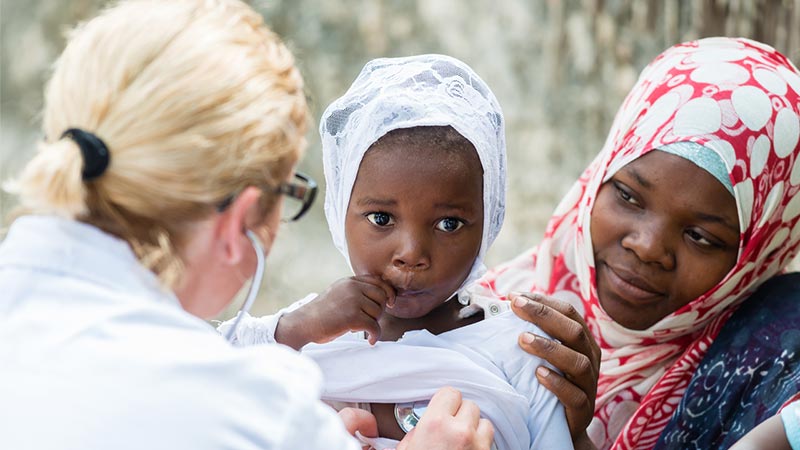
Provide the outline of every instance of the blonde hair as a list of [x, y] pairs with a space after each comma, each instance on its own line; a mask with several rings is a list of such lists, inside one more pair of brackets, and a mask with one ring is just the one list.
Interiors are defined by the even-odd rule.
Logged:
[[[216, 203], [249, 185], [274, 185], [286, 178], [304, 149], [308, 115], [302, 79], [291, 54], [276, 35], [266, 28], [260, 15], [239, 0], [133, 0], [118, 4], [74, 30], [46, 88], [43, 126], [46, 139], [38, 145], [38, 152], [8, 189], [19, 196], [21, 213], [60, 215], [93, 224], [128, 241], [143, 264], [159, 275], [166, 285], [174, 287], [183, 267], [176, 251], [184, 224], [211, 214]], [[83, 160], [78, 145], [60, 137], [68, 128], [80, 128], [102, 138], [111, 153], [108, 170], [96, 180], [82, 181]]]

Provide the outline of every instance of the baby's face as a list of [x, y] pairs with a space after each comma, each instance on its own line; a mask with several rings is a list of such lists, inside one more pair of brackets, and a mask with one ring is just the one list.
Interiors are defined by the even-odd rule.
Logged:
[[483, 226], [483, 185], [481, 164], [476, 152], [471, 147], [463, 151], [432, 148], [408, 148], [389, 142], [368, 151], [361, 162], [346, 215], [345, 231], [351, 263], [356, 274], [371, 274], [380, 276], [397, 290], [396, 304], [385, 312], [400, 318], [415, 318], [424, 316], [447, 300], [467, 277], [480, 249]]

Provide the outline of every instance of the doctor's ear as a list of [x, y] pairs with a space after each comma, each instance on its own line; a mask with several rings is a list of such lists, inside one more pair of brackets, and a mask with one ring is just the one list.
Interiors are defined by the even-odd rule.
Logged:
[[219, 214], [214, 237], [218, 240], [219, 249], [222, 253], [222, 261], [232, 265], [238, 264], [244, 258], [249, 258], [252, 253], [252, 247], [246, 234], [248, 230], [258, 225], [263, 219], [263, 210], [260, 204], [263, 192], [255, 187], [247, 187], [237, 195], [229, 205]]

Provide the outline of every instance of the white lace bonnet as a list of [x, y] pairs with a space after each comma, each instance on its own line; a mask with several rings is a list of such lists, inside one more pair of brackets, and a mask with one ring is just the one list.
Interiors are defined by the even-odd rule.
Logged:
[[[481, 247], [470, 273], [458, 292], [485, 272], [483, 257], [501, 229], [504, 217], [506, 182], [506, 149], [504, 119], [498, 101], [488, 87], [468, 65], [450, 56], [430, 54], [398, 58], [380, 58], [368, 62], [346, 93], [330, 105], [324, 112], [320, 122], [326, 189], [325, 212], [334, 244], [350, 264], [345, 236], [345, 217], [355, 179], [363, 156], [373, 143], [392, 130], [423, 126], [450, 126], [472, 143], [476, 150], [483, 168], [484, 226]], [[468, 299], [460, 297], [465, 305]]]

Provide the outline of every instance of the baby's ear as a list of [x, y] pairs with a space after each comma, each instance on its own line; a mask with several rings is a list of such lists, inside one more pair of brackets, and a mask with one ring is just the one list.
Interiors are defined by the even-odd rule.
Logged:
[[260, 190], [254, 187], [247, 187], [240, 193], [224, 211], [218, 214], [215, 236], [218, 242], [221, 261], [234, 266], [253, 251], [246, 233], [250, 223], [259, 210], [259, 199], [262, 194]]

